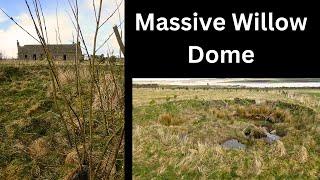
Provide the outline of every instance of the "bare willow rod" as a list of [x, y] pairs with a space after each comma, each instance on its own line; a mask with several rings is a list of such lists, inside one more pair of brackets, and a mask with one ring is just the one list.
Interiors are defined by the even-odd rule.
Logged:
[[1, 8], [0, 9], [9, 19], [10, 19], [19, 27], [29, 35], [35, 40], [40, 43], [42, 43], [40, 41], [31, 34], [18, 23], [14, 20], [14, 18], [10, 16]]

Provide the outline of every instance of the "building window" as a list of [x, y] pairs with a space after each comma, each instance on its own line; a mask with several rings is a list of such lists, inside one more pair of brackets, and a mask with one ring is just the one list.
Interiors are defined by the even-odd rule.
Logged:
[[28, 55], [25, 55], [25, 59], [28, 59]]
[[67, 56], [65, 55], [63, 55], [63, 60], [67, 60]]
[[38, 60], [36, 58], [36, 54], [33, 54], [33, 60]]

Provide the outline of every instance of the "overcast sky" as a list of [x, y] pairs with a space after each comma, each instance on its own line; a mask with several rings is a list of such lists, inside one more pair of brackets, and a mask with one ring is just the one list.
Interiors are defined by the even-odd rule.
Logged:
[[[67, 0], [40, 0], [42, 5], [46, 20], [48, 30], [49, 42], [51, 44], [57, 44], [57, 16], [59, 24], [62, 43], [69, 44], [73, 42], [73, 36], [77, 36], [70, 18], [72, 14], [70, 7]], [[22, 30], [18, 27], [0, 11], [0, 52], [1, 52], [8, 57], [17, 57], [17, 48], [16, 41], [19, 40], [20, 45], [33, 44], [38, 44], [35, 40], [30, 37]], [[79, 18], [81, 27], [90, 52], [92, 54], [95, 25], [95, 20], [92, 0], [78, 0], [79, 8]], [[24, 1], [22, 0], [12, 0], [8, 1], [0, 0], [0, 7], [6, 11], [11, 16], [21, 25], [35, 36], [36, 34], [32, 21], [28, 13], [28, 10]], [[120, 8], [120, 19], [118, 13], [114, 14], [112, 18], [103, 27], [100, 31], [98, 39], [98, 45], [102, 44], [109, 36], [113, 32], [112, 27], [115, 25], [119, 25], [124, 19], [124, 1]], [[102, 21], [106, 19], [115, 10], [117, 6], [123, 0], [103, 0], [102, 17]], [[119, 53], [119, 48], [116, 41], [116, 37], [112, 36], [107, 45], [97, 52], [97, 54], [107, 54], [109, 48], [117, 56]], [[99, 4], [100, 0], [95, 0], [97, 7]], [[32, 5], [32, 0], [28, 0], [30, 5]], [[124, 23], [122, 23], [122, 29], [124, 29]], [[76, 0], [71, 0], [69, 1], [73, 2]]]

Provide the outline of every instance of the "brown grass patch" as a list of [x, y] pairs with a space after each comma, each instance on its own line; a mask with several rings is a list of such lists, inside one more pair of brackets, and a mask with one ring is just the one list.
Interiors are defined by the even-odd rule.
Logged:
[[254, 138], [259, 139], [267, 136], [266, 134], [266, 130], [264, 128], [253, 126], [255, 125], [252, 125], [248, 126], [248, 127], [243, 130], [245, 131], [243, 131], [245, 135], [251, 138]]
[[10, 163], [12, 164], [9, 164], [6, 168], [4, 173], [5, 175], [6, 180], [16, 180], [21, 178], [20, 176], [19, 178], [19, 173], [20, 175], [23, 170], [23, 166], [22, 165], [14, 164]]
[[40, 103], [35, 103], [37, 104], [32, 105], [26, 112], [27, 115], [31, 115], [38, 111], [40, 107]]
[[31, 156], [31, 157], [36, 159], [44, 156], [48, 153], [49, 149], [48, 151], [48, 145], [47, 141], [43, 138], [40, 138], [36, 140], [29, 146], [29, 152]]
[[161, 114], [158, 119], [158, 122], [163, 125], [168, 126], [172, 126], [170, 125], [174, 126], [182, 124], [183, 122], [181, 118], [173, 115], [172, 114], [164, 113], [165, 114]]
[[247, 119], [260, 121], [262, 120], [266, 120], [272, 123], [289, 122], [291, 121], [292, 117], [290, 113], [288, 111], [277, 108], [274, 108], [266, 104], [262, 105], [258, 105], [242, 106], [237, 106], [235, 110], [235, 115], [239, 117]]
[[77, 154], [78, 153], [74, 150], [69, 153], [67, 155], [65, 159], [65, 164], [72, 164], [76, 165], [79, 164], [79, 160]]

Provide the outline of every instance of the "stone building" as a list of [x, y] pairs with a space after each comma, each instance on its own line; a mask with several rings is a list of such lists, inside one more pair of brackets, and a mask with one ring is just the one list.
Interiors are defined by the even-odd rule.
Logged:
[[[45, 52], [44, 51], [42, 45], [28, 45], [20, 46], [19, 41], [17, 41], [18, 55], [18, 59], [21, 60], [42, 60], [46, 58]], [[52, 53], [54, 60], [74, 60], [76, 57], [76, 44], [59, 44], [55, 45], [47, 45], [50, 53]], [[82, 50], [81, 52], [80, 42], [78, 45], [78, 55], [79, 59], [83, 59]]]

